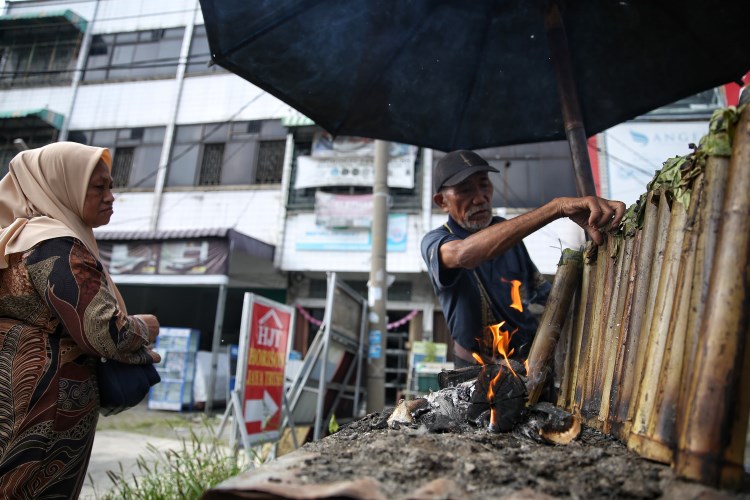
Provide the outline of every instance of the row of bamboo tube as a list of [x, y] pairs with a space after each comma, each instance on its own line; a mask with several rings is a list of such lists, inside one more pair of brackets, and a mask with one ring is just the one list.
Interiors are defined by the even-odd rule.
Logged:
[[605, 246], [597, 247], [590, 242], [583, 250], [583, 264], [578, 287], [557, 347], [564, 358], [557, 405], [579, 415], [585, 423], [613, 436], [645, 458], [673, 465], [678, 475], [718, 487], [738, 488], [744, 476], [744, 454], [750, 407], [750, 155], [750, 106], [716, 111], [708, 133], [690, 155], [667, 160], [637, 204], [630, 207], [618, 231], [609, 235]]

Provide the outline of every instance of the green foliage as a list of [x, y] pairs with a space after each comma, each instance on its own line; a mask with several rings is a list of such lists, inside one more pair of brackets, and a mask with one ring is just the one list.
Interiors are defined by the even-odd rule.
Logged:
[[339, 425], [336, 419], [334, 414], [332, 414], [329, 423], [328, 428], [329, 434], [333, 434], [337, 432], [339, 429]]
[[138, 473], [126, 474], [121, 463], [119, 472], [108, 471], [108, 475], [113, 484], [111, 489], [97, 498], [104, 500], [148, 500], [199, 499], [204, 491], [227, 479], [240, 473], [251, 465], [243, 459], [244, 455], [235, 456], [213, 436], [213, 431], [204, 419], [205, 432], [197, 433], [191, 429], [189, 438], [182, 440], [180, 449], [161, 451], [152, 445], [148, 445], [149, 457], [140, 456], [137, 460]]

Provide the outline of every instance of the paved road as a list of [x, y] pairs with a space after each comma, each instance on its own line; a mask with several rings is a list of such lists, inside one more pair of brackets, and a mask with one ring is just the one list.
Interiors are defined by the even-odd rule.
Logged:
[[149, 443], [162, 452], [171, 449], [179, 449], [182, 445], [178, 439], [152, 436], [121, 431], [103, 430], [96, 433], [91, 457], [84, 486], [81, 493], [80, 498], [86, 500], [93, 500], [111, 488], [113, 484], [107, 475], [107, 471], [120, 471], [120, 466], [129, 475], [134, 474], [138, 475], [137, 460], [140, 455], [149, 462], [158, 460], [148, 448]]

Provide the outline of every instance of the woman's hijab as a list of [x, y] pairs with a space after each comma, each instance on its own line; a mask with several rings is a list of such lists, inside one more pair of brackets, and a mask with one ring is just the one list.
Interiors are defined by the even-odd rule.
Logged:
[[[8, 255], [27, 250], [44, 240], [65, 236], [78, 238], [96, 258], [100, 259], [98, 248], [92, 228], [83, 222], [83, 209], [90, 178], [95, 167], [102, 160], [111, 171], [111, 157], [108, 149], [83, 145], [71, 142], [56, 142], [43, 147], [24, 151], [18, 154], [10, 161], [8, 174], [0, 180], [0, 269], [8, 268]], [[125, 312], [124, 304], [115, 286], [105, 269], [109, 285], [118, 299], [121, 309]]]

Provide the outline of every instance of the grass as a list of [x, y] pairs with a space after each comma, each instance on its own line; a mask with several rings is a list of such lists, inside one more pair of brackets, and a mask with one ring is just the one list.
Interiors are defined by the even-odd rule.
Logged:
[[188, 437], [181, 439], [180, 449], [162, 451], [148, 444], [148, 456], [139, 456], [136, 463], [137, 473], [126, 474], [121, 463], [119, 472], [107, 471], [113, 486], [102, 495], [96, 495], [98, 499], [105, 500], [123, 499], [128, 500], [146, 500], [199, 499], [204, 491], [221, 482], [244, 471], [252, 465], [243, 452], [236, 456], [213, 435], [210, 425], [204, 418], [202, 422], [205, 428], [198, 432], [191, 429]]

